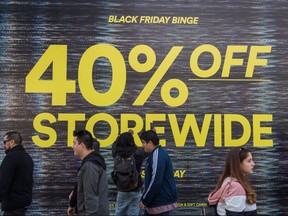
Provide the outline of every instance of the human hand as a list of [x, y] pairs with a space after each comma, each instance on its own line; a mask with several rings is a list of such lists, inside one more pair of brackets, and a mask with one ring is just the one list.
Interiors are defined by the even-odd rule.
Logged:
[[68, 207], [67, 211], [67, 215], [69, 216], [73, 216], [75, 213], [75, 207]]
[[142, 202], [142, 200], [139, 204], [139, 208], [142, 209], [146, 208], [145, 207], [145, 206]]

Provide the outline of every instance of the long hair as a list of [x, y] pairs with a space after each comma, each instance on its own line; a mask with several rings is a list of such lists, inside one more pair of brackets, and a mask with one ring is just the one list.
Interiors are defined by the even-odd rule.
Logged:
[[121, 134], [120, 134], [116, 141], [117, 145], [117, 147], [136, 147], [136, 146], [133, 136], [131, 132], [125, 132]]
[[246, 198], [247, 196], [246, 202], [249, 204], [255, 204], [257, 200], [256, 193], [252, 187], [246, 175], [242, 170], [241, 168], [241, 164], [243, 160], [247, 158], [249, 153], [251, 153], [251, 151], [247, 149], [243, 148], [239, 149], [238, 148], [236, 149], [232, 149], [228, 155], [227, 157], [225, 166], [223, 171], [218, 181], [217, 185], [215, 189], [212, 193], [213, 194], [218, 191], [221, 187], [225, 179], [225, 178], [230, 177], [237, 179], [244, 189], [246, 193]]

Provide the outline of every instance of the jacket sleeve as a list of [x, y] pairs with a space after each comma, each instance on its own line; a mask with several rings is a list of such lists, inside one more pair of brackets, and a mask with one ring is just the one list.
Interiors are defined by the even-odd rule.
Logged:
[[142, 203], [146, 206], [150, 204], [160, 191], [163, 180], [166, 164], [166, 160], [168, 159], [162, 156], [164, 155], [158, 154], [160, 152], [157, 150], [153, 152], [152, 161], [152, 174], [151, 179], [147, 188], [143, 195], [142, 198]]
[[13, 179], [14, 172], [16, 167], [15, 168], [15, 164], [7, 155], [3, 160], [0, 170], [0, 201], [1, 203], [3, 199], [6, 195], [10, 187], [11, 183]]
[[97, 186], [99, 181], [100, 169], [95, 169], [95, 165], [91, 163], [86, 163], [85, 173], [84, 171], [82, 175], [83, 187], [84, 201], [85, 211], [85, 215], [97, 215], [97, 214], [99, 210], [99, 191]]
[[71, 198], [69, 202], [70, 207], [76, 207], [77, 205], [77, 182], [74, 186], [73, 192]]

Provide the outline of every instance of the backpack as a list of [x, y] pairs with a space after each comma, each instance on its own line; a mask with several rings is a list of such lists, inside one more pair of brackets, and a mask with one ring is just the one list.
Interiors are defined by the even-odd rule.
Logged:
[[126, 157], [122, 157], [118, 154], [114, 159], [114, 169], [111, 174], [112, 178], [113, 181], [117, 188], [117, 190], [125, 192], [126, 191], [130, 191], [136, 188], [138, 184], [138, 180], [139, 174], [136, 168], [136, 164], [134, 154], [130, 155], [132, 156]]

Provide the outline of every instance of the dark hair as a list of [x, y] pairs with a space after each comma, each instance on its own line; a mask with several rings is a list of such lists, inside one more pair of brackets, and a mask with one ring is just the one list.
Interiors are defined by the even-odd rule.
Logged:
[[94, 140], [91, 133], [89, 131], [85, 130], [82, 130], [78, 131], [74, 131], [74, 134], [73, 132], [74, 137], [76, 137], [79, 143], [80, 145], [80, 143], [84, 143], [84, 144], [88, 150], [94, 149], [93, 148]]
[[13, 139], [16, 145], [21, 145], [22, 143], [22, 138], [21, 134], [17, 131], [10, 131], [6, 133], [5, 136], [7, 136], [7, 139], [11, 140]]
[[243, 160], [247, 158], [249, 153], [251, 153], [251, 151], [245, 148], [240, 148], [242, 149], [236, 148], [238, 149], [232, 149], [229, 153], [227, 157], [225, 166], [223, 171], [218, 181], [217, 187], [215, 189], [212, 193], [213, 194], [220, 189], [225, 179], [225, 178], [230, 177], [236, 178], [240, 184], [241, 184], [244, 189], [246, 193], [247, 200], [245, 201], [249, 204], [255, 204], [257, 200], [255, 191], [254, 190], [249, 182], [247, 177], [243, 172], [241, 169], [241, 164]]
[[140, 135], [140, 139], [141, 139], [148, 143], [150, 140], [155, 146], [159, 145], [159, 139], [155, 131], [153, 130], [147, 130], [149, 131], [145, 131]]
[[100, 150], [100, 145], [99, 141], [95, 138], [93, 140], [93, 149], [97, 152], [101, 151]]
[[136, 146], [133, 136], [131, 132], [125, 132], [121, 134], [120, 134], [116, 141], [117, 145], [117, 147], [136, 147]]

